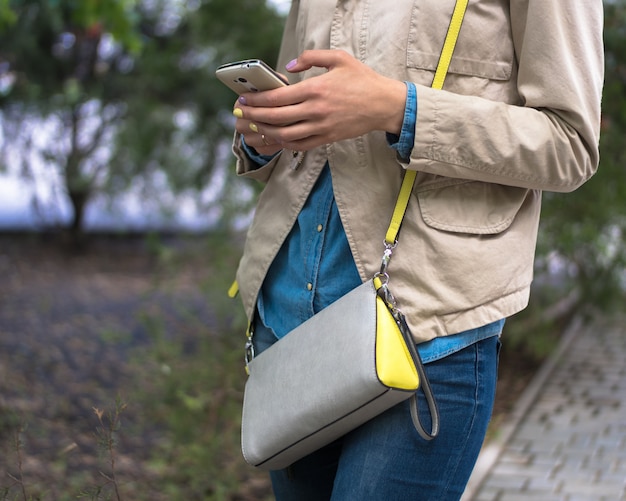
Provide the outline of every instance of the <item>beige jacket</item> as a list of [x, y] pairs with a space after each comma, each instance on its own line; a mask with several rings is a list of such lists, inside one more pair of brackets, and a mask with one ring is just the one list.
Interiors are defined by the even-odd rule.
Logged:
[[[405, 168], [418, 170], [417, 181], [390, 268], [390, 287], [419, 342], [473, 328], [516, 313], [527, 305], [532, 275], [542, 190], [570, 192], [586, 181], [597, 169], [603, 63], [602, 29], [603, 11], [602, 0], [471, 0], [443, 92], [429, 89], [455, 0], [294, 0], [287, 23], [278, 68], [306, 49], [343, 49], [384, 75], [417, 83], [418, 109], [415, 143], [409, 163], [404, 165], [388, 146], [383, 131], [309, 151], [300, 169], [291, 170], [292, 152], [285, 151], [264, 168], [254, 170], [241, 150], [238, 136], [234, 145], [238, 174], [265, 182], [237, 274], [245, 310], [251, 316], [264, 277], [326, 161], [330, 163], [336, 200], [356, 264], [364, 282], [380, 268], [384, 237]], [[315, 74], [319, 69], [299, 75], [303, 79]], [[345, 92], [350, 92], [350, 82], [345, 82]]]

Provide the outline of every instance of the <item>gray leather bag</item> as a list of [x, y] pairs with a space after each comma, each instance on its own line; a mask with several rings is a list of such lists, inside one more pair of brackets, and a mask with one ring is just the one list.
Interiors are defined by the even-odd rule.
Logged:
[[[249, 464], [265, 469], [282, 469], [304, 456], [327, 444], [400, 402], [412, 397], [412, 414], [416, 428], [424, 438], [431, 439], [436, 435], [438, 426], [437, 411], [409, 332], [399, 328], [385, 304], [381, 308], [374, 282], [369, 280], [311, 318], [248, 363], [249, 375], [245, 390], [242, 418], [242, 453]], [[412, 388], [398, 387], [382, 381], [389, 379], [380, 372], [377, 362], [377, 329], [396, 329], [398, 342], [404, 345], [402, 350], [395, 346], [406, 358], [394, 356], [393, 364], [412, 368], [416, 373], [415, 382]], [[424, 388], [431, 410], [434, 431], [429, 434], [424, 431], [417, 416], [415, 393], [420, 383]], [[379, 317], [388, 314], [391, 320]]]

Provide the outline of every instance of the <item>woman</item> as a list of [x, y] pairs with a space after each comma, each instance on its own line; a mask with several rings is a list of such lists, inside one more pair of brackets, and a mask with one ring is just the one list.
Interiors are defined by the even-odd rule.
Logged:
[[505, 319], [528, 305], [542, 190], [572, 191], [586, 181], [597, 169], [600, 105], [603, 70], [601, 1], [563, 2], [559, 0], [470, 0], [443, 91], [429, 88], [454, 6], [454, 0], [398, 0], [393, 3], [350, 0], [293, 0], [285, 30], [278, 67], [286, 67], [292, 86], [242, 97], [235, 104], [237, 173], [265, 183], [249, 233], [237, 276], [245, 309], [255, 326], [254, 342], [257, 354], [317, 312], [369, 278], [379, 269], [383, 239], [405, 169], [417, 170], [417, 180], [390, 268], [391, 288], [407, 318], [433, 388], [442, 419], [438, 438], [427, 443], [414, 430], [407, 404], [401, 404], [285, 470], [270, 473], [277, 500], [458, 499], [465, 488], [482, 443], [491, 413], [495, 391], [499, 340]]

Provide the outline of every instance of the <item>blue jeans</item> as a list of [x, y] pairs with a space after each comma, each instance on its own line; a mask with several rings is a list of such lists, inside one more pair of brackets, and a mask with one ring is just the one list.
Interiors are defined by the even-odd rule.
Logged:
[[[439, 435], [429, 442], [421, 438], [413, 427], [408, 401], [397, 405], [331, 444], [302, 459], [286, 469], [269, 473], [277, 501], [391, 501], [420, 500], [446, 501], [459, 499], [464, 490], [481, 448], [492, 412], [496, 386], [499, 345], [498, 335], [478, 342], [458, 352], [425, 365], [425, 369], [433, 390], [440, 414], [441, 426]], [[276, 340], [271, 330], [256, 322], [254, 340], [257, 355]], [[420, 391], [418, 398], [421, 419], [426, 429], [430, 429], [430, 418], [424, 398]]]

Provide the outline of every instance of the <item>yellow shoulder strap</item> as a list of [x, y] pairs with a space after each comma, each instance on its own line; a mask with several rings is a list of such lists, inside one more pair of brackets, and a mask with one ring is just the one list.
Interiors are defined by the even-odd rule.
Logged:
[[235, 280], [231, 285], [229, 289], [228, 290], [228, 297], [233, 298], [234, 298], [238, 295], [239, 291], [239, 286], [237, 280]]
[[449, 67], [458, 38], [466, 10], [469, 0], [457, 0], [453, 13], [441, 54], [431, 88], [442, 89]]
[[[445, 40], [432, 84], [432, 88], [438, 89], [442, 89], [448, 70], [456, 44], [469, 0], [457, 0]], [[394, 210], [391, 221], [386, 234], [385, 241], [388, 245], [394, 245], [397, 239], [398, 233], [407, 208], [414, 183], [418, 172], [414, 170], [407, 170], [405, 174]]]

